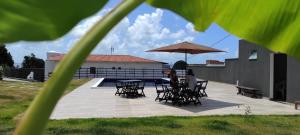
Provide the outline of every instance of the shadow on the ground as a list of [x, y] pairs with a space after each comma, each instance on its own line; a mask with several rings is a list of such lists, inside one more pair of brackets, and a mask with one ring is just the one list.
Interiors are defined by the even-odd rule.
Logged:
[[171, 103], [170, 102], [166, 103], [163, 101], [162, 100], [161, 104], [164, 105], [175, 107], [179, 109], [181, 109], [196, 113], [210, 110], [224, 108], [229, 107], [242, 105], [240, 104], [227, 102], [211, 99], [205, 98], [207, 99], [202, 99], [201, 102], [202, 103], [201, 105], [199, 104], [195, 105], [192, 103], [185, 105], [174, 105]]

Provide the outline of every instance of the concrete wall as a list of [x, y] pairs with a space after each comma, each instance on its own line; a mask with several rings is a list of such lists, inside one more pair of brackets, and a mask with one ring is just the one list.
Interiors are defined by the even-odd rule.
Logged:
[[294, 58], [288, 57], [287, 60], [287, 101], [293, 102], [296, 101], [300, 101], [300, 68], [300, 62]]
[[234, 84], [236, 83], [236, 75], [238, 74], [234, 73], [237, 71], [237, 65], [236, 63], [237, 59], [227, 59], [224, 66], [213, 66], [197, 65], [189, 66], [190, 69], [192, 69], [196, 76], [199, 78], [215, 81], [227, 83]]
[[[248, 42], [244, 40], [240, 40], [239, 51], [238, 68], [238, 73], [237, 71], [239, 83], [240, 85], [256, 88], [261, 90], [264, 94], [264, 96], [269, 97], [270, 85], [270, 56], [271, 52], [266, 49], [263, 48], [252, 43]], [[252, 50], [257, 50], [257, 60], [248, 60]]]
[[[275, 66], [271, 62], [271, 56], [273, 52], [249, 42], [240, 39], [239, 48], [239, 59], [229, 59], [225, 60], [225, 67], [209, 67], [205, 65], [189, 65], [189, 68], [193, 69], [197, 77], [209, 80], [227, 83], [236, 84], [236, 81], [239, 80], [239, 85], [241, 85], [255, 88], [260, 89], [263, 93], [265, 97], [272, 97], [272, 91], [273, 81], [273, 77], [271, 73], [274, 70], [269, 70]], [[287, 57], [287, 101], [289, 102], [300, 101], [300, 61], [290, 57]], [[257, 60], [248, 60], [252, 50], [257, 50]]]
[[[269, 97], [270, 85], [270, 54], [271, 52], [265, 49], [255, 45], [252, 43], [242, 40], [240, 40], [239, 47], [239, 59], [225, 59], [225, 67], [209, 67], [204, 65], [192, 66], [188, 66], [194, 71], [196, 76], [204, 79], [232, 84], [236, 84], [238, 79], [240, 85], [251, 87], [259, 89], [265, 94], [263, 95]], [[257, 50], [257, 60], [248, 60], [252, 50]]]

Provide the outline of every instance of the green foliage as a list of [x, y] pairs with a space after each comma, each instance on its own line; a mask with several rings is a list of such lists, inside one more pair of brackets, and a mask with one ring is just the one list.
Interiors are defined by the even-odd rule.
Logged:
[[58, 38], [65, 34], [81, 20], [99, 11], [107, 1], [107, 0], [47, 0], [0, 0], [0, 42], [13, 42], [22, 40], [33, 41], [49, 40]]
[[5, 45], [0, 43], [0, 65], [5, 66], [13, 67], [14, 66], [14, 62], [12, 57], [11, 55], [6, 48]]
[[187, 63], [185, 61], [181, 60], [179, 61], [178, 61], [174, 64], [172, 68], [176, 70], [182, 70], [186, 69], [187, 65]]
[[232, 34], [233, 34], [241, 38], [258, 44], [275, 52], [282, 52], [300, 59], [300, 12], [300, 0], [147, 0], [148, 3], [156, 7], [168, 9], [176, 13], [194, 24], [196, 29], [200, 31], [205, 31], [212, 23], [216, 23]]
[[126, 0], [121, 3], [117, 8], [109, 13], [94, 25], [76, 44], [57, 66], [53, 73], [51, 77], [44, 86], [38, 96], [34, 100], [31, 105], [26, 112], [23, 118], [15, 132], [15, 134], [20, 134], [24, 135], [31, 134], [29, 135], [41, 134], [47, 123], [49, 117], [59, 99], [62, 95], [68, 84], [72, 79], [73, 75], [85, 60], [87, 57], [96, 46], [116, 24], [117, 24], [130, 12], [138, 6], [143, 3], [143, 0]]
[[[300, 16], [299, 14], [300, 0], [148, 0], [148, 3], [157, 7], [169, 9], [180, 15], [194, 24], [196, 29], [202, 31], [206, 30], [212, 23], [216, 23], [229, 32], [239, 37], [266, 47], [276, 52], [282, 52], [300, 59], [300, 37]], [[0, 42], [13, 42], [22, 40], [33, 41], [37, 41], [55, 39], [65, 34], [76, 24], [82, 19], [98, 11], [108, 0], [87, 0], [85, 1], [77, 0], [0, 0]], [[40, 93], [36, 98], [19, 125], [16, 134], [40, 134], [55, 105], [63, 93], [75, 72], [84, 61], [89, 54], [102, 38], [125, 16], [143, 2], [143, 0], [125, 0], [94, 26], [74, 47], [65, 57], [59, 65], [50, 79], [44, 86]]]
[[32, 53], [32, 54], [28, 56], [24, 56], [24, 59], [22, 63], [22, 68], [44, 68], [45, 64], [44, 60], [39, 58], [35, 58], [37, 57]]

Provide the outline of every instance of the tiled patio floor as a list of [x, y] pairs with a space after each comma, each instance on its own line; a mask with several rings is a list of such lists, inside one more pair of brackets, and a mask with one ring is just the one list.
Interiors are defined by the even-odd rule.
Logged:
[[210, 115], [244, 114], [247, 106], [249, 106], [252, 114], [260, 114], [264, 115], [273, 114], [300, 114], [300, 110], [295, 110], [293, 105], [274, 102], [267, 99], [255, 99], [238, 95], [236, 95], [237, 89], [232, 85], [210, 81], [207, 87], [208, 98], [204, 98], [201, 100], [202, 104], [196, 106], [192, 104], [187, 106], [174, 106], [169, 103], [159, 102], [155, 102], [156, 93], [155, 88], [150, 86], [145, 88], [146, 97], [137, 98], [133, 99], [129, 99], [113, 95], [116, 89], [113, 87], [100, 87], [95, 89], [91, 89], [92, 85], [98, 81], [94, 79], [89, 82], [81, 86], [61, 99], [55, 109], [50, 119], [86, 118], [98, 118], [103, 117], [107, 118], [114, 117], [134, 117], [157, 116], [187, 116]]

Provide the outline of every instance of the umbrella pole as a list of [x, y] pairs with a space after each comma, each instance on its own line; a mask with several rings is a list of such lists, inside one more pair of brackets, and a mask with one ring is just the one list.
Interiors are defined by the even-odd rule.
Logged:
[[187, 52], [185, 52], [185, 61], [187, 64]]
[[[188, 66], [187, 61], [187, 52], [185, 52], [185, 61]], [[185, 74], [184, 78], [186, 78], [187, 71], [187, 67], [186, 65]]]

